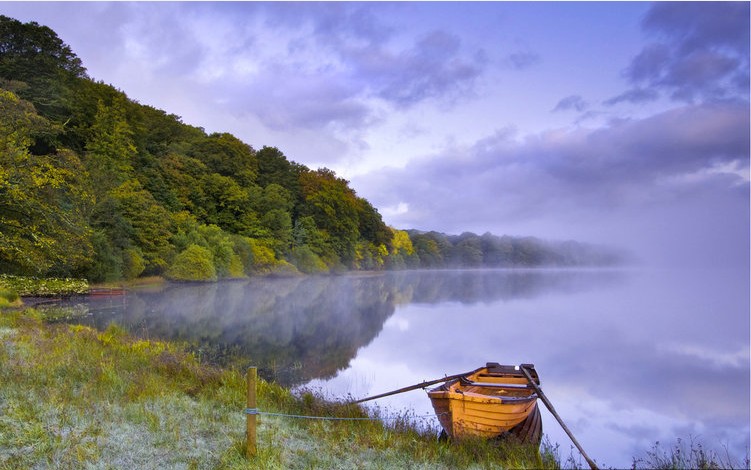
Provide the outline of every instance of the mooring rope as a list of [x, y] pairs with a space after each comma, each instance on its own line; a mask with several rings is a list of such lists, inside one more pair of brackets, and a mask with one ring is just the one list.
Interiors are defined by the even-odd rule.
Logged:
[[[316, 416], [290, 414], [266, 412], [258, 410], [257, 408], [245, 408], [243, 412], [248, 415], [259, 415], [283, 417], [298, 419], [332, 420], [341, 421], [378, 421], [395, 420], [403, 417], [398, 416], [378, 418], [374, 417], [338, 417]], [[410, 419], [425, 419], [440, 416], [436, 414], [428, 414], [430, 415], [415, 416], [407, 417]]]

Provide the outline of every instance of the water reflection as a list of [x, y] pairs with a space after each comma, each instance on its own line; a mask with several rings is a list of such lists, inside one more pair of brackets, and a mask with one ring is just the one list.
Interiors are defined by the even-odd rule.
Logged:
[[186, 341], [198, 347], [203, 359], [225, 364], [229, 361], [239, 366], [256, 365], [265, 378], [290, 386], [316, 379], [329, 378], [347, 367], [359, 349], [369, 344], [381, 331], [385, 322], [394, 312], [397, 305], [456, 302], [466, 305], [538, 297], [554, 292], [570, 292], [616, 281], [617, 272], [570, 271], [439, 271], [405, 272], [329, 277], [311, 277], [256, 279], [240, 282], [170, 285], [158, 292], [131, 292], [126, 297], [90, 298], [82, 305], [93, 315], [77, 321], [103, 329], [114, 321], [139, 336]]
[[[630, 467], [632, 457], [641, 455], [656, 441], [672, 443], [676, 437], [694, 438], [721, 451], [724, 445], [737, 460], [746, 455], [749, 438], [749, 272], [713, 271], [528, 271], [431, 271], [342, 276], [254, 280], [203, 285], [172, 285], [159, 292], [134, 292], [121, 299], [90, 299], [84, 306], [94, 314], [84, 320], [103, 329], [112, 320], [143, 336], [190, 341], [200, 346], [203, 356], [219, 361], [235, 360], [237, 365], [258, 365], [265, 377], [285, 384], [318, 387], [333, 397], [362, 397], [477, 367], [487, 361], [536, 364], [546, 392], [588, 453], [604, 466]], [[413, 410], [417, 415], [433, 413], [424, 392], [418, 391], [379, 400], [378, 406]], [[568, 439], [548, 414], [542, 413], [546, 434], [567, 449]]]
[[[749, 320], [748, 273], [727, 271], [639, 271], [618, 277], [616, 282], [601, 282], [589, 290], [574, 282], [565, 289], [548, 290], [539, 295], [473, 305], [403, 305], [387, 320], [383, 332], [334, 379], [311, 383], [335, 396], [349, 394], [361, 397], [476, 367], [487, 359], [510, 363], [535, 362], [546, 392], [588, 453], [604, 466], [627, 467], [657, 440], [670, 446], [679, 436], [687, 441], [694, 438], [708, 449], [716, 449], [723, 457], [727, 450], [739, 466], [747, 452], [749, 440]], [[379, 407], [414, 410], [417, 415], [430, 414], [430, 404], [423, 392], [418, 391], [379, 400]], [[569, 440], [548, 413], [543, 413], [545, 433], [565, 449]], [[600, 280], [595, 275], [583, 282]]]

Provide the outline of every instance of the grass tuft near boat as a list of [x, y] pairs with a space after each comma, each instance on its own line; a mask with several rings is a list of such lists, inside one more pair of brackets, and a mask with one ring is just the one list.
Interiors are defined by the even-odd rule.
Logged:
[[[446, 435], [454, 440], [470, 436], [486, 438], [495, 438], [513, 435], [523, 442], [539, 445], [542, 437], [542, 422], [537, 403], [538, 394], [518, 366], [502, 365], [495, 363], [489, 363], [479, 369], [445, 383], [427, 392], [434, 409]], [[532, 364], [522, 364], [537, 385], [541, 382]]]

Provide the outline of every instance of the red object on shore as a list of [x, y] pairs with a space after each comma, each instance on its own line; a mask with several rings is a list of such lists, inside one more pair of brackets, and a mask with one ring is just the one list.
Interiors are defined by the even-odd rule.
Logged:
[[124, 295], [126, 292], [126, 290], [122, 288], [93, 288], [89, 290], [89, 296], [115, 296]]

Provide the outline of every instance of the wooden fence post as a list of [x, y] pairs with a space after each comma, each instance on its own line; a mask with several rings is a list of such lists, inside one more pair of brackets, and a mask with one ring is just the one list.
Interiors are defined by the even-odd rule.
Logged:
[[256, 429], [257, 410], [256, 407], [256, 387], [257, 371], [256, 367], [250, 367], [247, 372], [247, 409], [246, 413], [247, 421], [247, 440], [246, 455], [249, 459], [255, 456], [257, 451], [256, 438], [257, 440]]

